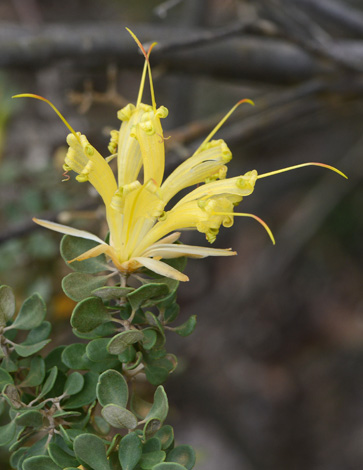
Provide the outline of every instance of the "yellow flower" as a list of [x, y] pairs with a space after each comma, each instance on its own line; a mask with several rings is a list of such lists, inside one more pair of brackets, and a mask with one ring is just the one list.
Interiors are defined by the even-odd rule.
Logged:
[[[175, 244], [180, 235], [180, 230], [193, 229], [205, 234], [206, 238], [210, 243], [214, 242], [221, 226], [232, 227], [235, 216], [245, 216], [254, 218], [262, 224], [274, 243], [273, 235], [267, 225], [254, 214], [234, 213], [234, 207], [253, 192], [257, 179], [304, 166], [311, 165], [323, 166], [344, 175], [333, 167], [318, 163], [307, 163], [261, 175], [255, 169], [235, 178], [226, 178], [227, 169], [226, 165], [233, 156], [223, 140], [212, 140], [215, 134], [237, 107], [244, 102], [253, 103], [249, 100], [242, 100], [234, 106], [213, 130], [190, 158], [183, 162], [164, 181], [165, 149], [161, 119], [167, 118], [168, 110], [163, 106], [156, 108], [149, 58], [152, 47], [146, 52], [135, 36], [130, 32], [145, 55], [145, 63], [136, 105], [129, 104], [118, 112], [118, 117], [121, 121], [120, 129], [111, 131], [110, 154], [106, 159], [89, 143], [85, 135], [75, 132], [58, 110], [47, 99], [31, 94], [22, 94], [15, 97], [33, 97], [47, 102], [55, 111], [71, 132], [66, 139], [69, 146], [63, 170], [77, 172], [76, 181], [91, 183], [103, 199], [110, 236], [109, 244], [91, 233], [48, 221], [33, 219], [38, 224], [61, 233], [96, 241], [98, 245], [74, 259], [79, 261], [105, 254], [111, 259], [115, 267], [123, 274], [129, 274], [145, 267], [156, 273], [182, 281], [187, 281], [188, 277], [161, 260], [185, 256], [199, 258], [210, 256], [229, 256], [237, 254], [230, 250]], [[198, 186], [185, 195], [170, 210], [164, 211], [168, 202], [184, 188]], [[147, 72], [150, 83], [152, 106], [141, 102]], [[117, 157], [117, 180], [108, 162]], [[144, 176], [140, 182], [140, 172]]]

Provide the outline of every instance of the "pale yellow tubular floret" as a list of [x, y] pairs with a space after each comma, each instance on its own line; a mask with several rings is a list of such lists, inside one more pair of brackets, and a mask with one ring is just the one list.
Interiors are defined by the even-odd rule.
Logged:
[[194, 200], [207, 199], [214, 196], [222, 195], [248, 196], [253, 192], [256, 180], [257, 180], [257, 170], [253, 170], [241, 176], [214, 181], [200, 186], [189, 193], [176, 204], [174, 208], [176, 208], [186, 203]]
[[221, 140], [214, 140], [205, 144], [203, 148], [179, 165], [162, 184], [161, 189], [163, 199], [167, 202], [176, 194], [183, 189], [193, 185], [221, 178], [224, 179], [227, 171], [225, 164], [231, 160], [232, 154], [225, 142]]
[[160, 195], [160, 189], [153, 180], [149, 180], [143, 187], [139, 194], [135, 199], [134, 203], [132, 216], [127, 235], [125, 250], [127, 258], [130, 258], [134, 249], [142, 240], [155, 223], [158, 217], [162, 216], [165, 204]]
[[210, 256], [231, 256], [236, 255], [236, 252], [232, 251], [229, 249], [218, 249], [207, 247], [203, 247], [191, 245], [175, 244], [166, 243], [162, 244], [158, 243], [149, 247], [142, 255], [148, 257], [160, 257], [166, 259], [175, 258], [185, 256], [193, 258], [202, 258]]
[[[70, 147], [65, 160], [66, 164], [73, 170], [80, 174], [75, 178], [80, 182], [88, 181], [93, 185], [104, 201], [106, 212], [106, 216], [110, 231], [110, 244], [118, 246], [120, 242], [121, 221], [119, 213], [111, 205], [112, 200], [117, 189], [116, 181], [113, 173], [109, 165], [96, 149], [89, 143], [85, 135], [79, 135], [79, 140], [72, 134], [68, 134], [67, 141]], [[79, 167], [85, 163], [82, 169]]]
[[140, 122], [134, 126], [131, 135], [136, 137], [140, 146], [141, 151], [144, 175], [144, 183], [152, 179], [160, 186], [164, 175], [165, 159], [165, 147], [164, 143], [163, 130], [161, 125], [160, 118], [164, 118], [167, 116], [168, 112], [166, 108], [162, 106], [155, 111], [151, 110], [144, 113]]
[[120, 110], [117, 115], [122, 122], [118, 135], [118, 183], [119, 187], [129, 184], [136, 180], [137, 180], [142, 164], [142, 159], [140, 146], [136, 138], [131, 135], [133, 130], [134, 126], [138, 124], [146, 111], [152, 110], [151, 106], [140, 104], [136, 107], [132, 104], [129, 104]]

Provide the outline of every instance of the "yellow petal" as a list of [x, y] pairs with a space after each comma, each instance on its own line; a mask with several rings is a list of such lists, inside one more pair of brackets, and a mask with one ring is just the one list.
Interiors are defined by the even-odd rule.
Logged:
[[185, 275], [179, 271], [165, 263], [161, 261], [145, 257], [137, 257], [133, 259], [148, 269], [156, 273], [176, 280], [185, 282], [190, 279]]
[[95, 235], [89, 232], [77, 229], [67, 226], [53, 222], [41, 219], [33, 218], [32, 220], [39, 225], [49, 229], [60, 233], [77, 237], [94, 241], [98, 243], [108, 245], [104, 241]]
[[237, 253], [228, 249], [216, 249], [207, 247], [203, 247], [191, 245], [175, 244], [169, 244], [165, 243], [163, 244], [155, 244], [149, 247], [143, 254], [143, 256], [154, 256], [159, 257], [166, 259], [180, 257], [184, 256], [196, 258], [202, 258], [210, 256], [233, 256], [237, 254]]
[[205, 182], [206, 179], [211, 177], [218, 173], [232, 157], [231, 152], [223, 140], [209, 142], [204, 148], [178, 166], [163, 183], [161, 189], [163, 199], [167, 202], [176, 194], [181, 190], [190, 186]]

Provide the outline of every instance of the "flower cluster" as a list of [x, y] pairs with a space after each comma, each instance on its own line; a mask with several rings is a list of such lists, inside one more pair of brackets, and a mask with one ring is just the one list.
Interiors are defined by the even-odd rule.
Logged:
[[[215, 249], [207, 247], [191, 246], [174, 243], [180, 238], [180, 230], [193, 229], [205, 234], [207, 240], [213, 244], [221, 226], [232, 227], [235, 215], [252, 217], [263, 225], [274, 243], [271, 231], [261, 219], [252, 214], [234, 212], [235, 206], [253, 192], [257, 179], [291, 169], [309, 165], [324, 166], [344, 175], [332, 167], [318, 163], [307, 163], [261, 175], [254, 170], [233, 178], [226, 178], [227, 164], [233, 156], [223, 139], [213, 140], [214, 135], [238, 106], [245, 102], [253, 104], [250, 100], [243, 100], [236, 104], [218, 124], [193, 154], [164, 179], [165, 159], [165, 147], [161, 120], [167, 117], [168, 111], [164, 106], [156, 107], [149, 58], [152, 47], [146, 52], [135, 36], [131, 33], [145, 55], [145, 63], [136, 105], [129, 104], [119, 111], [117, 116], [121, 122], [120, 130], [112, 130], [109, 147], [110, 155], [106, 159], [90, 144], [85, 135], [75, 132], [53, 104], [40, 96], [29, 94], [16, 95], [16, 97], [34, 97], [47, 102], [56, 112], [71, 131], [67, 138], [69, 148], [65, 159], [64, 170], [77, 172], [76, 181], [91, 183], [103, 199], [110, 235], [108, 243], [91, 233], [48, 221], [33, 219], [40, 225], [59, 232], [96, 241], [98, 245], [75, 259], [79, 261], [103, 254], [107, 255], [114, 265], [121, 273], [130, 274], [144, 267], [156, 273], [182, 281], [188, 280], [187, 276], [173, 268], [161, 260], [184, 256], [198, 258], [209, 256], [229, 256], [237, 254], [229, 249]], [[152, 105], [142, 104], [142, 96], [147, 73], [149, 77]], [[166, 206], [180, 191], [191, 187], [195, 187], [168, 210]], [[109, 164], [113, 158], [117, 158], [117, 179]]]

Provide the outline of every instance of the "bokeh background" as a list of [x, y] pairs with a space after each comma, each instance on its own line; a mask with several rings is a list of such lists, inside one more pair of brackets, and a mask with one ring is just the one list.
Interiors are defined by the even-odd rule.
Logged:
[[[60, 290], [61, 277], [68, 272], [58, 253], [60, 236], [41, 229], [30, 221], [34, 215], [102, 233], [103, 217], [97, 197], [87, 186], [71, 181], [61, 183], [67, 130], [48, 105], [34, 100], [10, 100], [12, 94], [28, 92], [40, 94], [55, 103], [76, 130], [80, 130], [106, 156], [109, 130], [119, 127], [115, 112], [125, 104], [136, 100], [143, 60], [124, 26], [131, 28], [144, 43], [159, 41], [151, 56], [157, 102], [168, 107], [170, 115], [165, 121], [168, 171], [191, 153], [225, 112], [242, 97], [254, 99], [256, 107], [241, 106], [216, 137], [225, 138], [235, 156], [229, 167], [230, 177], [254, 169], [261, 173], [313, 160], [337, 166], [349, 176], [349, 181], [320, 168], [307, 168], [258, 181], [254, 194], [242, 201], [241, 210], [260, 215], [276, 234], [277, 246], [272, 246], [264, 230], [251, 219], [236, 219], [233, 228], [221, 230], [215, 246], [236, 248], [239, 257], [188, 262], [187, 272], [192, 280], [180, 288], [182, 319], [198, 313], [198, 328], [189, 339], [169, 337], [169, 348], [180, 357], [180, 367], [166, 385], [171, 404], [170, 422], [176, 426], [177, 442], [195, 445], [198, 455], [197, 470], [357, 470], [363, 467], [363, 216], [363, 131], [363, 6], [361, 0], [134, 0], [2, 0], [0, 4], [0, 283], [13, 286], [19, 302], [36, 290], [47, 299], [55, 344], [72, 340], [68, 322], [73, 306]], [[183, 242], [207, 244], [200, 233], [185, 232]], [[0, 468], [7, 468], [5, 453]]]

